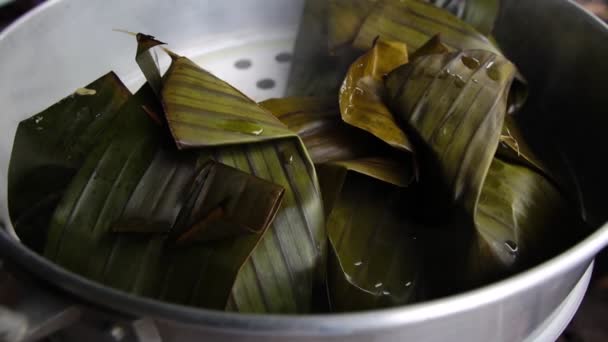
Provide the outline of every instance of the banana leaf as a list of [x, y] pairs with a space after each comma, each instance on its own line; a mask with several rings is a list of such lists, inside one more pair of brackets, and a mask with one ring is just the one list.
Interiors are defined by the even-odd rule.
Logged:
[[166, 116], [170, 130], [179, 149], [205, 147], [232, 144], [241, 144], [268, 141], [283, 138], [293, 138], [294, 134], [277, 118], [236, 89], [200, 68], [187, 58], [173, 55], [173, 61], [165, 76], [160, 97], [166, 112]]
[[[284, 191], [281, 187], [269, 182], [212, 160], [207, 161], [199, 168], [196, 162], [190, 158], [176, 158], [171, 156], [169, 151], [163, 151], [158, 154], [131, 195], [120, 217], [113, 225], [112, 229], [116, 232], [171, 233], [176, 243], [181, 244], [197, 241], [213, 241], [250, 233], [258, 234], [266, 230], [274, 218], [279, 207]], [[160, 184], [160, 187], [150, 187], [149, 184]]]
[[486, 37], [471, 26], [450, 13], [429, 3], [416, 0], [393, 0], [389, 1], [383, 1], [374, 7], [363, 23], [353, 43], [354, 47], [361, 49], [369, 49], [377, 37], [387, 40], [401, 41], [407, 44], [408, 48], [413, 51], [419, 48], [435, 35], [440, 34], [447, 46], [459, 50], [481, 49], [500, 54], [499, 49]]
[[117, 109], [130, 97], [130, 93], [114, 73], [110, 72], [90, 84], [36, 115], [20, 123], [16, 132], [9, 169], [8, 182], [9, 211], [16, 231], [23, 242], [35, 250], [41, 250], [44, 244], [45, 231], [53, 211], [70, 181], [83, 162], [86, 156], [94, 147], [102, 134], [115, 118]]
[[403, 131], [397, 124], [393, 115], [384, 103], [385, 91], [383, 77], [396, 68], [408, 62], [407, 47], [403, 43], [379, 40], [374, 43], [372, 49], [355, 61], [352, 65], [347, 74], [341, 89], [339, 99], [342, 118], [346, 123], [371, 133], [391, 146], [402, 151], [412, 151], [411, 143]]
[[[119, 117], [101, 143], [92, 151], [68, 188], [54, 214], [49, 231], [48, 243], [45, 247], [45, 256], [71, 270], [115, 288], [142, 295], [174, 302], [214, 308], [224, 308], [237, 272], [261, 238], [261, 234], [250, 234], [205, 244], [192, 244], [174, 249], [166, 234], [118, 234], [113, 231], [114, 222], [119, 222], [131, 203], [140, 199], [161, 212], [176, 203], [168, 203], [162, 195], [175, 193], [175, 187], [185, 187], [180, 181], [188, 167], [194, 170], [199, 156], [192, 153], [177, 155], [164, 133], [146, 114], [137, 102], [137, 97], [151, 97], [152, 90], [141, 92], [120, 111]], [[142, 185], [156, 189], [156, 196], [136, 197]], [[207, 194], [211, 201], [220, 194], [221, 189]], [[162, 182], [150, 182], [155, 178], [165, 180], [164, 187]], [[165, 172], [172, 167], [177, 171], [173, 174]], [[217, 186], [217, 181], [210, 180], [212, 186]]]
[[472, 50], [442, 54], [433, 54], [417, 58], [409, 64], [392, 72], [387, 79], [388, 98], [393, 111], [406, 125], [410, 138], [415, 139], [417, 154], [422, 157], [421, 180], [430, 183], [438, 184], [450, 202], [462, 204], [467, 212], [473, 213], [486, 175], [499, 144], [502, 127], [506, 113], [509, 90], [516, 71], [515, 67], [502, 56], [487, 51]]
[[409, 185], [410, 178], [404, 176], [403, 164], [377, 158], [372, 160], [356, 160], [320, 165], [319, 172], [324, 196], [328, 210], [327, 228], [331, 249], [328, 267], [328, 287], [332, 311], [357, 311], [406, 304], [420, 299], [421, 291], [419, 259], [414, 234], [414, 227], [403, 215], [403, 186]]
[[[199, 174], [200, 165], [207, 164], [212, 157], [225, 164], [232, 164], [253, 173], [250, 167], [259, 168], [261, 173], [277, 172], [276, 145], [289, 149], [289, 153], [297, 153], [297, 140], [291, 144], [267, 144], [262, 148], [252, 148], [244, 152], [234, 146], [223, 149], [177, 152], [167, 133], [151, 119], [138, 103], [140, 98], [155, 99], [151, 88], [145, 88], [121, 109], [118, 118], [78, 172], [54, 214], [45, 251], [47, 257], [73, 271], [113, 287], [138, 294], [177, 303], [220, 309], [227, 307], [230, 296], [232, 302], [255, 300], [261, 297], [245, 297], [235, 292], [242, 288], [268, 292], [289, 289], [288, 293], [269, 293], [269, 310], [305, 310], [310, 304], [312, 268], [292, 255], [286, 255], [290, 267], [299, 267], [293, 276], [299, 283], [299, 288], [290, 283], [280, 283], [294, 272], [278, 259], [272, 258], [270, 266], [277, 266], [278, 278], [263, 278], [259, 288], [243, 279], [251, 268], [250, 255], [257, 245], [265, 250], [256, 254], [265, 256], [269, 249], [278, 254], [276, 243], [283, 243], [286, 233], [296, 238], [309, 234], [301, 222], [306, 219], [315, 222], [311, 217], [298, 217], [311, 213], [298, 210], [295, 196], [314, 209], [303, 183], [292, 185], [288, 165], [275, 177], [289, 186], [288, 200], [277, 215], [282, 225], [273, 224], [274, 233], [244, 234], [199, 242], [199, 234], [192, 235], [209, 216], [207, 210], [217, 204], [226, 209], [226, 217], [234, 216], [235, 208], [251, 215], [261, 214], [262, 204], [274, 203], [251, 197], [251, 191], [236, 193], [225, 201], [217, 197], [222, 189], [238, 186], [239, 182], [217, 182], [227, 174], [222, 172], [215, 177], [205, 176], [204, 186], [193, 186], [193, 178]], [[201, 212], [204, 218], [200, 221], [177, 214], [177, 218], [182, 224], [170, 234], [159, 233], [158, 223], [168, 220], [152, 220], [184, 203], [200, 202], [196, 195], [206, 193], [203, 205], [192, 206], [200, 209], [186, 212]], [[128, 221], [133, 227], [132, 208], [141, 208], [143, 213], [155, 212], [156, 216], [152, 216], [137, 229], [125, 229], [123, 222]], [[307, 249], [304, 242], [300, 242], [299, 251], [312, 258], [315, 250]], [[245, 196], [249, 205], [240, 205], [231, 209], [230, 203]], [[266, 259], [253, 265], [268, 273]], [[300, 158], [294, 157], [293, 163], [304, 170]], [[253, 303], [246, 302], [244, 308], [256, 308]], [[217, 227], [218, 221], [213, 221], [211, 228]], [[299, 192], [294, 195], [294, 186]], [[293, 231], [298, 228], [306, 231]]]
[[498, 15], [499, 5], [500, 5], [499, 0], [424, 0], [442, 8], [443, 8], [460, 18], [474, 27], [484, 35], [490, 35], [493, 30], [495, 21]]
[[408, 58], [412, 61], [420, 57], [432, 54], [443, 54], [447, 53], [452, 50], [442, 42], [440, 35], [435, 35], [430, 39], [422, 46], [418, 49], [413, 52]]
[[[329, 0], [329, 47], [331, 51], [352, 43], [355, 39], [365, 20], [375, 7], [380, 3], [387, 3], [394, 0], [383, 0], [379, 1], [369, 0]], [[450, 12], [479, 31], [483, 35], [489, 36], [493, 30], [495, 21], [498, 14], [499, 4], [499, 0], [423, 0]]]
[[500, 5], [500, 0], [466, 0], [465, 8], [462, 17], [464, 21], [470, 24], [483, 34], [490, 36], [494, 29], [495, 23], [499, 13]]
[[356, 37], [359, 30], [363, 22], [377, 3], [377, 1], [371, 0], [328, 0], [328, 40], [330, 52], [346, 45], [350, 45]]
[[583, 236], [582, 221], [552, 182], [534, 170], [494, 158], [487, 176], [474, 217], [477, 234], [470, 252], [467, 273], [469, 284], [473, 286], [488, 282], [534, 265], [558, 253], [574, 243]]
[[329, 2], [325, 0], [306, 0], [296, 40], [292, 65], [287, 84], [286, 95], [291, 96], [325, 96], [337, 94], [345, 73], [352, 62], [359, 56], [360, 52], [348, 47], [344, 47], [330, 54], [328, 42], [328, 20]]
[[499, 147], [497, 153], [499, 157], [505, 160], [527, 166], [537, 172], [542, 174], [551, 179], [555, 180], [550, 171], [543, 161], [536, 154], [526, 140], [521, 129], [516, 116], [510, 115], [506, 115], [504, 124], [501, 135]]
[[218, 79], [186, 58], [171, 53], [172, 64], [163, 78], [163, 85], [160, 97], [173, 139], [180, 149], [194, 150], [205, 155], [211, 154], [218, 162], [228, 165], [279, 185], [285, 189], [283, 203], [267, 233], [263, 235], [259, 244], [239, 270], [226, 309], [250, 312], [310, 312], [314, 294], [323, 289], [324, 277], [324, 256], [326, 252], [326, 243], [322, 203], [315, 169], [300, 138], [269, 112], [226, 83]]
[[291, 130], [300, 136], [310, 155], [313, 162], [317, 164], [333, 161], [346, 160], [382, 154], [390, 154], [386, 145], [368, 133], [344, 124], [341, 119], [338, 103], [334, 97], [289, 97], [285, 98], [267, 100], [259, 104], [271, 112]]
[[156, 95], [160, 93], [162, 86], [161, 74], [157, 62], [152, 55], [150, 51], [152, 48], [166, 44], [157, 40], [152, 36], [139, 33], [135, 35], [138, 43], [136, 55], [136, 61], [141, 70], [145, 73], [146, 80]]

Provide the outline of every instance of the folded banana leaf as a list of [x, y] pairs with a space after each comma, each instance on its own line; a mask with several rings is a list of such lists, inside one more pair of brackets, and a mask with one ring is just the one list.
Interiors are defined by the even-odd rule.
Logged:
[[160, 70], [158, 67], [157, 62], [152, 55], [150, 51], [152, 48], [166, 44], [157, 40], [152, 36], [139, 33], [135, 35], [138, 43], [136, 55], [136, 62], [140, 68], [145, 74], [148, 84], [157, 95], [160, 93], [162, 86], [162, 82]]
[[378, 39], [370, 50], [354, 62], [347, 73], [341, 89], [339, 99], [342, 118], [346, 123], [371, 133], [391, 146], [402, 151], [412, 151], [411, 143], [403, 131], [398, 125], [393, 115], [384, 103], [385, 96], [384, 77], [396, 68], [407, 63], [408, 59], [407, 47], [402, 43]]
[[317, 164], [333, 161], [346, 160], [390, 153], [384, 144], [370, 134], [347, 125], [342, 122], [337, 100], [333, 97], [289, 97], [285, 98], [267, 100], [259, 104], [271, 112], [291, 130], [300, 136], [310, 155], [313, 162]]
[[437, 34], [430, 39], [422, 46], [409, 55], [410, 62], [420, 57], [432, 54], [443, 54], [447, 53], [452, 50], [442, 42], [441, 35]]
[[334, 51], [352, 43], [356, 37], [359, 30], [362, 24], [373, 8], [379, 2], [376, 0], [328, 0], [328, 41], [330, 51]]
[[[148, 99], [155, 100], [151, 88], [145, 87], [127, 101], [116, 114], [116, 119], [85, 158], [84, 162], [70, 183], [52, 218], [44, 251], [45, 256], [71, 270], [104, 283], [128, 290], [138, 277], [136, 271], [145, 258], [142, 252], [148, 244], [148, 240], [141, 240], [139, 248], [133, 247], [133, 260], [124, 259], [106, 264], [115, 252], [115, 246], [119, 246], [118, 237], [110, 232], [111, 225], [119, 216], [130, 194], [161, 144], [161, 133], [157, 125], [148, 118], [141, 106]], [[105, 274], [113, 269], [127, 271], [121, 278], [110, 278]], [[121, 280], [125, 285], [117, 286]]]
[[331, 249], [328, 267], [328, 283], [331, 308], [335, 311], [357, 311], [406, 304], [420, 299], [420, 261], [416, 246], [413, 226], [403, 215], [403, 186], [409, 185], [411, 179], [406, 176], [405, 163], [397, 163], [379, 158], [324, 164], [319, 167], [322, 188], [328, 211], [327, 228]]
[[[381, 7], [383, 3], [398, 2], [397, 0], [329, 0], [329, 46], [330, 50], [334, 50], [338, 48], [352, 43], [355, 39], [364, 22], [376, 5]], [[423, 0], [425, 1], [445, 10], [446, 10], [478, 30], [481, 34], [490, 35], [493, 29], [496, 18], [498, 14], [499, 4], [499, 0]]]
[[516, 116], [510, 115], [506, 115], [504, 124], [501, 135], [499, 147], [497, 153], [498, 156], [505, 160], [527, 166], [551, 179], [555, 180], [550, 171], [543, 161], [536, 154], [527, 142], [522, 132]]
[[495, 21], [497, 17], [500, 3], [500, 0], [424, 0], [442, 8], [443, 8], [449, 11], [456, 16], [460, 18], [474, 27], [484, 35], [490, 35], [493, 30]]
[[[135, 96], [118, 114], [120, 121], [115, 122], [78, 172], [54, 214], [45, 251], [47, 257], [73, 271], [113, 287], [134, 293], [177, 303], [223, 309], [230, 303], [234, 306], [245, 300], [244, 310], [304, 311], [309, 308], [313, 266], [300, 259], [302, 255], [312, 259], [318, 247], [306, 248], [309, 235], [305, 221], [316, 222], [309, 211], [297, 209], [300, 199], [314, 210], [314, 195], [308, 195], [305, 188], [312, 184], [293, 179], [298, 174], [288, 166], [283, 167], [276, 155], [277, 146], [270, 144], [244, 152], [236, 146], [199, 151], [177, 152], [168, 135], [136, 102], [139, 97], [154, 98], [152, 90], [148, 88]], [[208, 163], [211, 157], [254, 173], [249, 167], [256, 167], [268, 178], [274, 177], [289, 188], [287, 206], [281, 208], [273, 233], [263, 234], [264, 227], [257, 233], [210, 239], [199, 239], [201, 226], [213, 235], [219, 225], [225, 227], [237, 210], [253, 215], [261, 214], [265, 205], [276, 209], [276, 196], [264, 201], [251, 195], [265, 193], [230, 189], [241, 184], [235, 181], [224, 183], [225, 171], [212, 178], [211, 170], [199, 187], [194, 185], [201, 165]], [[285, 250], [285, 257], [246, 263], [255, 247], [259, 258], [270, 252], [276, 254], [286, 239], [301, 238], [298, 246], [291, 244]], [[178, 221], [169, 234], [160, 233], [159, 224], [167, 221], [173, 210], [185, 205], [199, 210], [185, 210], [193, 215], [199, 212], [203, 215], [190, 218], [181, 212], [174, 218]], [[138, 229], [125, 229], [137, 222], [131, 215], [136, 207], [138, 213], [155, 212], [146, 222], [140, 220]], [[244, 279], [251, 267], [265, 274], [257, 287], [254, 279]], [[224, 207], [225, 214], [209, 223], [210, 208]], [[297, 153], [297, 141], [287, 144], [275, 144], [290, 149], [287, 153]], [[267, 301], [261, 309], [252, 300], [260, 300], [267, 295]], [[257, 292], [245, 297], [238, 292], [243, 288]], [[305, 171], [300, 158], [294, 157], [293, 163]], [[240, 203], [244, 197], [247, 203], [231, 207], [231, 203]], [[279, 272], [278, 277], [267, 277], [269, 272]], [[293, 276], [298, 286], [284, 279]], [[263, 224], [268, 225], [273, 215], [272, 211]], [[294, 255], [294, 248], [303, 254]]]
[[387, 83], [389, 102], [394, 113], [406, 123], [410, 138], [418, 142], [416, 146], [417, 154], [422, 157], [421, 174], [422, 181], [426, 177], [427, 183], [441, 184], [452, 202], [462, 204], [467, 212], [473, 213], [487, 172], [497, 149], [507, 108], [507, 101], [510, 87], [516, 71], [515, 67], [505, 58], [492, 52], [480, 50], [470, 50], [443, 54], [433, 54], [417, 58], [407, 65], [397, 69], [388, 76]]
[[553, 183], [534, 170], [494, 158], [487, 176], [474, 217], [477, 235], [470, 252], [467, 273], [469, 284], [474, 286], [492, 281], [533, 265], [554, 255], [571, 245], [583, 235], [582, 222], [570, 205]]
[[38, 251], [43, 248], [46, 228], [56, 205], [73, 176], [82, 164], [86, 156], [95, 146], [102, 134], [115, 118], [117, 109], [130, 97], [130, 93], [114, 73], [110, 72], [83, 88], [78, 89], [75, 93], [29, 119], [22, 121], [17, 128], [9, 167], [8, 184], [9, 209], [13, 224], [19, 236], [25, 244]]
[[407, 44], [408, 48], [413, 51], [419, 48], [435, 35], [440, 34], [446, 45], [454, 49], [463, 50], [481, 49], [500, 54], [499, 49], [486, 37], [473, 27], [452, 14], [431, 4], [417, 0], [385, 0], [374, 7], [363, 23], [353, 43], [356, 48], [367, 49], [371, 47], [376, 37], [387, 40], [401, 41]]
[[501, 0], [467, 0], [462, 18], [465, 22], [469, 23], [483, 34], [489, 36], [492, 34], [499, 12]]
[[250, 143], [274, 140], [282, 138], [293, 138], [294, 134], [274, 116], [237, 90], [208, 73], [186, 58], [182, 57], [175, 57], [165, 77], [161, 96], [161, 100], [166, 111], [167, 120], [172, 134], [179, 149], [202, 147], [242, 143]]
[[282, 206], [279, 210], [271, 226], [251, 255], [240, 269], [233, 287], [227, 309], [251, 312], [307, 312], [311, 310], [313, 291], [322, 290], [324, 276], [323, 263], [326, 247], [323, 210], [315, 169], [301, 140], [272, 114], [226, 83], [218, 79], [186, 58], [171, 53], [173, 61], [168, 71], [163, 77], [163, 85], [160, 97], [171, 134], [178, 148], [195, 150], [223, 163], [279, 185], [285, 189]]
[[[265, 231], [274, 218], [281, 202], [284, 191], [280, 186], [211, 160], [198, 167], [201, 162], [200, 156], [196, 162], [190, 158], [174, 158], [164, 149], [156, 157], [131, 195], [119, 219], [115, 221], [112, 228], [114, 232], [157, 233], [171, 233], [174, 242], [181, 245], [195, 241], [214, 241], [246, 234], [259, 234]], [[160, 187], [151, 187], [147, 184], [160, 184]]]
[[294, 55], [292, 62], [292, 67], [289, 75], [286, 94], [290, 96], [325, 96], [337, 94], [345, 73], [353, 60], [359, 56], [360, 52], [347, 46], [330, 53], [328, 42], [328, 20], [329, 2], [325, 0], [306, 0], [295, 46]]
[[[272, 217], [276, 212], [276, 203], [282, 194], [274, 184], [268, 185], [274, 196], [266, 199], [243, 196], [252, 193], [250, 175], [240, 172], [240, 178], [248, 181], [240, 193], [230, 188], [239, 182], [223, 183], [216, 180], [227, 176], [225, 171], [214, 177], [210, 175], [200, 187], [192, 187], [192, 179], [196, 174], [197, 164], [204, 156], [189, 152], [177, 154], [164, 131], [148, 116], [138, 102], [140, 98], [154, 99], [151, 89], [143, 89], [122, 108], [111, 128], [88, 156], [66, 191], [53, 216], [44, 253], [50, 259], [75, 272], [113, 287], [134, 293], [173, 302], [221, 309], [225, 307], [238, 271], [261, 238], [262, 234], [248, 234], [203, 244], [192, 243], [174, 248], [172, 239], [166, 234], [155, 234], [142, 228], [138, 230], [148, 234], [118, 234], [114, 226], [130, 214], [134, 201], [143, 209], [152, 208], [164, 214], [181, 203], [172, 196], [180, 191], [182, 201], [192, 196], [195, 204], [186, 217], [178, 216], [182, 223], [191, 224], [191, 217], [226, 198], [227, 219], [231, 217], [230, 200], [240, 205], [236, 208], [260, 213], [270, 205], [268, 215]], [[259, 194], [267, 193], [263, 187]]]

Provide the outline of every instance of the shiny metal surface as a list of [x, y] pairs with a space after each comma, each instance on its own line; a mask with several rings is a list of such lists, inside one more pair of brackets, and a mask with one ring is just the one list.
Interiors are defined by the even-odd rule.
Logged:
[[[503, 4], [496, 34], [507, 55], [517, 63], [532, 85], [531, 100], [539, 118], [548, 118], [544, 135], [548, 141], [555, 141], [563, 152], [565, 161], [581, 180], [576, 186], [584, 205], [586, 216], [598, 229], [593, 235], [563, 254], [535, 268], [501, 282], [470, 292], [447, 298], [399, 308], [356, 314], [294, 316], [244, 315], [189, 308], [131, 296], [102, 286], [65, 271], [17, 243], [12, 234], [6, 204], [6, 175], [14, 133], [18, 122], [112, 68], [134, 88], [141, 80], [133, 58], [135, 48], [131, 38], [112, 32], [113, 28], [147, 32], [169, 42], [174, 50], [193, 57], [202, 64], [258, 99], [281, 93], [288, 67], [272, 64], [270, 57], [292, 46], [303, 0], [187, 0], [183, 1], [119, 0], [91, 1], [51, 0], [0, 34], [0, 100], [2, 104], [0, 146], [0, 217], [5, 229], [0, 229], [0, 254], [40, 278], [62, 289], [68, 298], [86, 301], [104, 308], [153, 320], [163, 341], [205, 338], [212, 341], [323, 341], [340, 341], [347, 337], [350, 341], [440, 341], [453, 340], [476, 341], [519, 341], [532, 338], [578, 283], [596, 253], [608, 243], [608, 226], [600, 227], [608, 218], [604, 200], [608, 187], [608, 180], [589, 154], [581, 153], [581, 146], [604, 146], [608, 101], [601, 83], [608, 75], [608, 28], [571, 2], [564, 0], [505, 0]], [[243, 73], [237, 72], [233, 64], [242, 57], [252, 58], [252, 69]], [[261, 77], [275, 78], [275, 87], [268, 91], [253, 86]], [[587, 120], [598, 123], [591, 128], [579, 124]]]

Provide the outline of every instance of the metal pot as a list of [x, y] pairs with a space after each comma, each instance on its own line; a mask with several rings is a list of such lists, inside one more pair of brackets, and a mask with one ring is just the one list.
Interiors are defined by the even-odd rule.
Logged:
[[[173, 49], [193, 57], [207, 68], [236, 85], [257, 99], [281, 95], [290, 65], [275, 56], [292, 49], [303, 0], [184, 0], [180, 1], [122, 0], [86, 1], [52, 0], [25, 16], [0, 35], [0, 101], [2, 105], [0, 147], [0, 219], [4, 229], [0, 229], [0, 253], [6, 261], [42, 282], [59, 290], [51, 296], [39, 295], [57, 307], [78, 308], [78, 313], [93, 311], [131, 321], [136, 336], [147, 340], [272, 341], [337, 341], [347, 339], [354, 341], [493, 341], [554, 340], [572, 317], [588, 284], [592, 260], [597, 252], [608, 243], [608, 226], [600, 227], [608, 218], [604, 202], [608, 181], [590, 153], [585, 153], [584, 147], [601, 146], [608, 122], [608, 101], [602, 83], [608, 75], [608, 27], [570, 0], [503, 0], [495, 36], [508, 56], [516, 62], [531, 84], [531, 102], [548, 125], [542, 134], [556, 143], [573, 175], [586, 218], [598, 230], [585, 240], [557, 257], [521, 274], [483, 288], [451, 297], [399, 308], [352, 314], [290, 316], [234, 314], [180, 306], [134, 296], [105, 287], [64, 270], [21, 245], [13, 234], [8, 214], [6, 198], [6, 177], [15, 129], [19, 121], [59, 99], [83, 84], [112, 69], [134, 89], [142, 82], [134, 61], [134, 45], [131, 38], [112, 32], [113, 27], [145, 32], [170, 42]], [[252, 63], [249, 69], [233, 67], [236, 60], [246, 58]], [[3, 318], [6, 310], [0, 310], [0, 326]], [[274, 82], [256, 82], [268, 78]], [[594, 125], [582, 125], [591, 119]]]

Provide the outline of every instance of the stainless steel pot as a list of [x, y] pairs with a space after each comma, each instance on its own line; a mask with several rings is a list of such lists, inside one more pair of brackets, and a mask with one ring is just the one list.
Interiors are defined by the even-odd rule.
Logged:
[[[604, 199], [608, 189], [608, 178], [593, 156], [605, 147], [605, 129], [608, 125], [608, 101], [603, 84], [608, 75], [608, 27], [572, 2], [564, 0], [503, 0], [496, 36], [508, 56], [516, 62], [532, 86], [531, 104], [545, 124], [542, 134], [562, 151], [564, 162], [578, 181], [576, 185], [586, 218], [598, 231], [556, 258], [516, 276], [480, 289], [447, 298], [399, 308], [354, 314], [294, 316], [242, 315], [177, 306], [134, 296], [99, 285], [55, 266], [19, 243], [12, 232], [6, 202], [6, 177], [14, 133], [18, 122], [112, 68], [134, 88], [142, 82], [134, 62], [134, 45], [131, 38], [112, 32], [113, 27], [150, 33], [170, 42], [173, 49], [193, 57], [207, 68], [235, 84], [257, 99], [280, 95], [290, 66], [275, 55], [292, 50], [303, 0], [183, 0], [179, 1], [123, 0], [86, 1], [70, 0], [51, 0], [24, 17], [0, 35], [0, 128], [0, 220], [5, 228], [0, 230], [0, 253], [7, 261], [61, 291], [54, 295], [84, 310], [92, 307], [135, 319], [137, 336], [163, 340], [256, 341], [339, 341], [347, 338], [352, 341], [510, 341], [555, 339], [571, 318], [587, 286], [593, 257], [608, 241], [608, 213]], [[248, 69], [233, 67], [238, 59], [249, 59], [251, 65]], [[259, 83], [261, 79], [274, 79], [274, 87], [267, 89], [273, 82]]]

